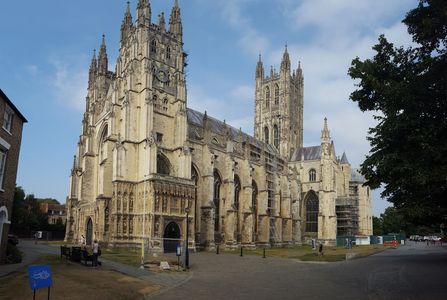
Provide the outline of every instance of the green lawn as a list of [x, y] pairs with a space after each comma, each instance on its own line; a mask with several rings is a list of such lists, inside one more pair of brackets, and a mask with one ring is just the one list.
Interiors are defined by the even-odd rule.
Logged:
[[[274, 257], [294, 259], [305, 261], [321, 261], [332, 262], [345, 260], [346, 253], [356, 253], [357, 257], [363, 257], [383, 251], [388, 248], [381, 245], [375, 245], [355, 246], [351, 249], [347, 249], [344, 247], [331, 247], [325, 246], [323, 250], [323, 256], [318, 256], [318, 251], [312, 250], [311, 246], [304, 246], [276, 247], [264, 249], [266, 257]], [[264, 251], [262, 247], [257, 249], [243, 249], [243, 255], [253, 255], [262, 256]], [[240, 249], [235, 250], [224, 250], [225, 253], [229, 253], [240, 254]]]

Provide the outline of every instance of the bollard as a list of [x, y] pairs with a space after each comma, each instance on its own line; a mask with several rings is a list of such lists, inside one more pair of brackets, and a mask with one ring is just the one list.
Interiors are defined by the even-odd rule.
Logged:
[[263, 248], [263, 258], [266, 258], [265, 252], [265, 248]]
[[240, 251], [241, 249], [240, 254], [241, 258], [243, 255], [243, 248], [241, 245]]
[[219, 245], [217, 245], [216, 252], [216, 254], [219, 254]]

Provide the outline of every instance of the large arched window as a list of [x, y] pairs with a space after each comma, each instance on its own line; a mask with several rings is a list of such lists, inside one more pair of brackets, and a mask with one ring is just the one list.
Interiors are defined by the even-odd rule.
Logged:
[[252, 184], [252, 201], [253, 219], [253, 241], [257, 240], [256, 239], [257, 231], [257, 204], [258, 188], [256, 183], [253, 179]]
[[271, 96], [270, 93], [270, 88], [267, 86], [265, 89], [265, 106], [268, 108], [270, 105]]
[[193, 164], [191, 164], [191, 180], [193, 181], [194, 185], [194, 195], [193, 204], [195, 216], [194, 221], [194, 231], [196, 234], [195, 239], [197, 244], [199, 241], [200, 234], [198, 234], [197, 230], [199, 222], [199, 218], [198, 214], [200, 213], [197, 207], [198, 203], [198, 189], [199, 175], [197, 170]]
[[155, 39], [154, 38], [151, 42], [150, 47], [150, 52], [152, 53], [156, 53], [157, 51], [157, 43]]
[[274, 145], [277, 149], [278, 148], [280, 143], [279, 130], [278, 126], [275, 124], [273, 129], [274, 141]]
[[319, 205], [319, 201], [317, 195], [313, 192], [309, 192], [305, 202], [306, 204], [306, 232], [318, 232], [318, 221]]
[[159, 174], [166, 175], [170, 175], [170, 165], [169, 161], [164, 155], [160, 154], [158, 155], [157, 156], [157, 173]]
[[315, 182], [316, 180], [316, 171], [315, 169], [311, 169], [310, 171], [309, 169], [309, 181], [311, 182]]
[[279, 105], [279, 88], [278, 84], [275, 84], [274, 95], [274, 101], [275, 105]]
[[105, 144], [108, 134], [108, 126], [106, 125], [103, 130], [99, 141], [99, 150], [100, 162], [102, 162], [107, 156], [107, 154]]
[[220, 230], [220, 190], [222, 182], [221, 178], [216, 169], [213, 174], [214, 176], [213, 202], [215, 207], [215, 221], [214, 228], [215, 232], [221, 231]]
[[267, 143], [268, 145], [269, 141], [269, 130], [267, 126], [265, 127], [264, 128], [264, 139], [265, 143]]

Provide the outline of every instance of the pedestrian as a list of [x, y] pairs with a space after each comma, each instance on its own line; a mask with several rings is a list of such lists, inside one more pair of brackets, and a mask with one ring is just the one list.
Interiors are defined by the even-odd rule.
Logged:
[[86, 242], [85, 239], [84, 235], [81, 235], [80, 242], [81, 245], [85, 245]]
[[98, 260], [99, 248], [99, 244], [97, 240], [95, 239], [93, 243], [93, 267], [95, 267], [95, 269], [98, 265]]
[[321, 242], [319, 245], [319, 256], [323, 256], [323, 245]]

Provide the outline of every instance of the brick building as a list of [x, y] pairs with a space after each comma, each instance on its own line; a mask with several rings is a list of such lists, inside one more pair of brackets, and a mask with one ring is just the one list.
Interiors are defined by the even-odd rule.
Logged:
[[2, 119], [0, 131], [0, 263], [5, 262], [7, 238], [11, 220], [14, 192], [16, 184], [16, 179], [21, 141], [23, 124], [27, 122], [25, 118], [4, 93], [0, 88], [0, 116]]

